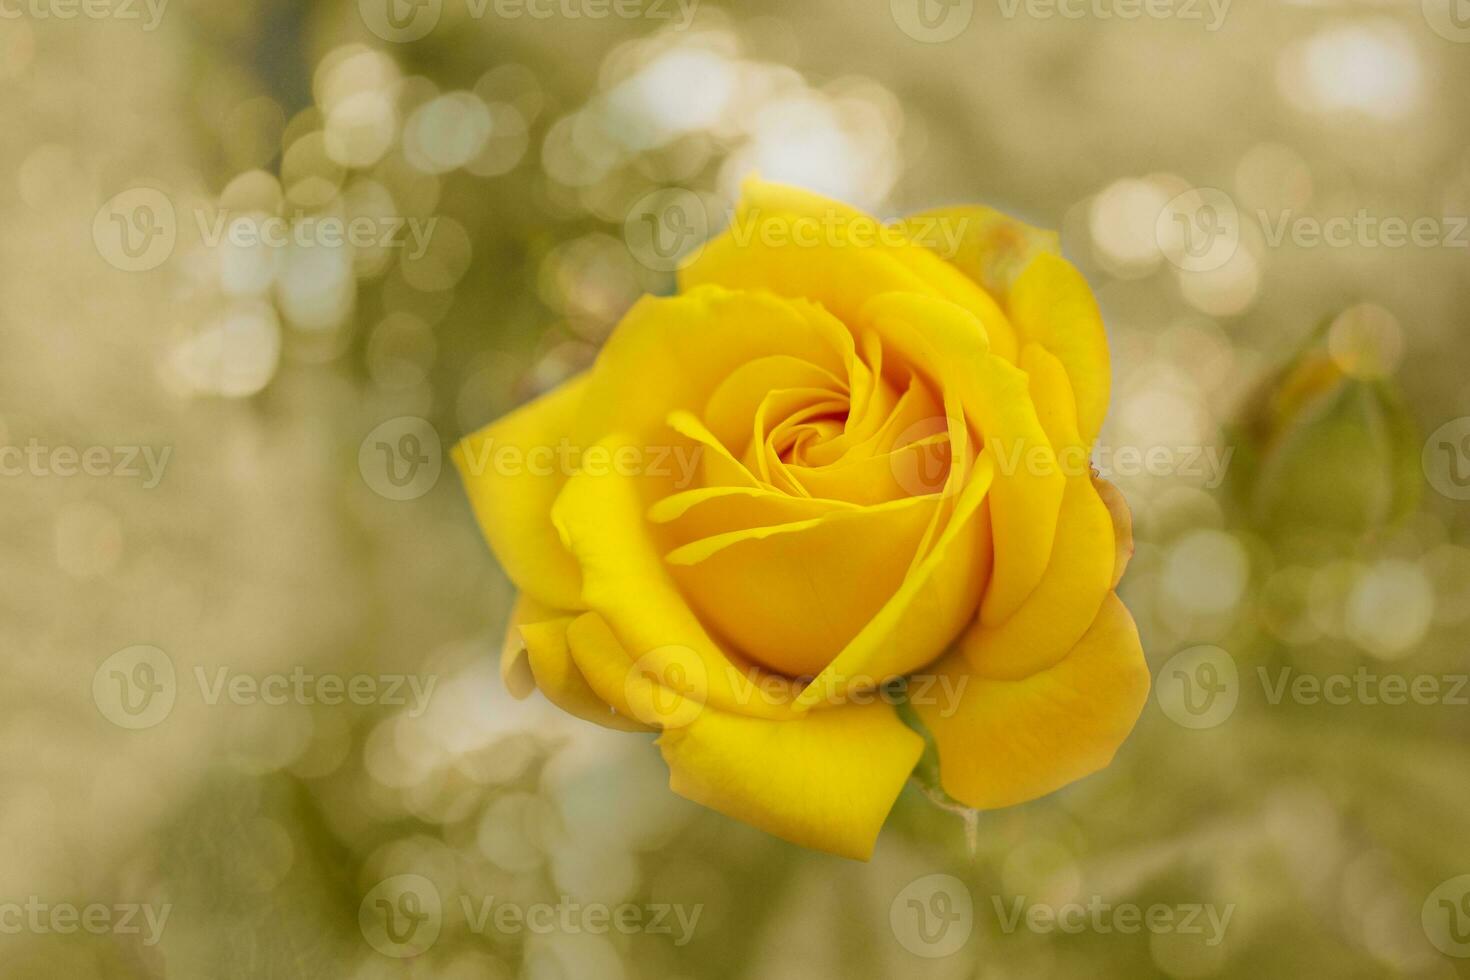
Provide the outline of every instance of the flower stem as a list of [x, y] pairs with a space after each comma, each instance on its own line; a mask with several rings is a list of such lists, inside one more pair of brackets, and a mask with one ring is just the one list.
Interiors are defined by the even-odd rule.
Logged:
[[911, 778], [911, 782], [937, 807], [961, 818], [964, 825], [966, 845], [969, 856], [973, 859], [978, 854], [979, 834], [979, 811], [962, 805], [937, 788], [926, 785], [923, 781]]

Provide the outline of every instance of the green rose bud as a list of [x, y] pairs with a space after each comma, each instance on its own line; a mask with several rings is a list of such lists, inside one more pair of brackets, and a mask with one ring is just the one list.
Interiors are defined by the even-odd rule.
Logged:
[[1375, 306], [1351, 307], [1316, 331], [1304, 349], [1253, 398], [1240, 433], [1242, 490], [1253, 522], [1270, 529], [1308, 528], [1329, 530], [1360, 536], [1395, 522], [1415, 508], [1419, 491], [1418, 460], [1420, 441], [1392, 374], [1400, 353], [1400, 332], [1391, 314]]

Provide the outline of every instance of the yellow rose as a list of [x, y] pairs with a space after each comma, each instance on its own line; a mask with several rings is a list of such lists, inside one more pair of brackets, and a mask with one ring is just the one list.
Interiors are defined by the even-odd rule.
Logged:
[[662, 731], [657, 741], [677, 793], [799, 844], [864, 859], [923, 750], [923, 738], [900, 719], [894, 703], [904, 696], [936, 740], [943, 789], [971, 808], [1000, 808], [1040, 796], [1107, 765], [1138, 717], [1150, 684], [1135, 626], [1114, 592], [1132, 545], [1126, 509], [1115, 489], [1094, 479], [1087, 457], [1108, 405], [1110, 364], [1100, 315], [1082, 276], [1057, 255], [1056, 238], [979, 207], [941, 211], [892, 226], [807, 192], [751, 181], [732, 225], [682, 268], [678, 296], [641, 299], [620, 322], [591, 370], [461, 442], [453, 452], [484, 533], [519, 592], [501, 670], [517, 697], [538, 689], [566, 711], [614, 728]]

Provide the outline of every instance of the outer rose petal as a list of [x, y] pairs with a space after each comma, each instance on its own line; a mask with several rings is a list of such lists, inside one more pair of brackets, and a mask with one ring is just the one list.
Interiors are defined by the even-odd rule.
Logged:
[[1015, 282], [1007, 307], [1023, 338], [1039, 343], [1058, 358], [1065, 367], [1076, 395], [1079, 432], [1085, 444], [1090, 445], [1100, 430], [1108, 408], [1111, 383], [1110, 357], [1101, 312], [1083, 276], [1060, 256], [1044, 254], [1038, 255]]
[[1114, 588], [1119, 584], [1133, 555], [1135, 550], [1131, 512], [1123, 495], [1112, 483], [1095, 477], [1093, 483], [1100, 497], [1109, 510], [1113, 522], [1115, 535], [1115, 565], [1112, 584]]
[[519, 630], [525, 641], [529, 663], [537, 688], [553, 703], [570, 714], [609, 728], [627, 731], [650, 731], [649, 727], [630, 715], [615, 712], [607, 702], [597, 696], [571, 655], [568, 639], [568, 631], [574, 619], [568, 617], [524, 626]]
[[515, 604], [503, 648], [500, 667], [502, 679], [513, 698], [524, 699], [539, 689], [548, 700], [568, 713], [606, 727], [626, 731], [648, 731], [652, 729], [626, 714], [618, 714], [594, 692], [572, 657], [567, 632], [577, 616], [550, 609], [522, 594]]
[[1081, 447], [1075, 420], [1075, 404], [1068, 378], [1058, 359], [1037, 344], [1027, 344], [1020, 357], [1042, 425], [1057, 448], [1067, 480], [1051, 554], [1039, 584], [1011, 616], [994, 623], [976, 623], [959, 645], [979, 674], [996, 679], [1018, 679], [1049, 667], [1066, 655], [1089, 628], [1114, 584], [1116, 562], [1113, 519], [1092, 481], [1085, 450]]
[[708, 400], [734, 371], [756, 359], [784, 354], [813, 364], [834, 376], [845, 374], [855, 343], [843, 326], [799, 298], [787, 299], [767, 294], [729, 291], [714, 285], [669, 297], [643, 297], [628, 312], [610, 336], [591, 371], [591, 383], [580, 406], [577, 440], [585, 448], [611, 431], [622, 431], [643, 439], [652, 430], [661, 430], [670, 414], [681, 409], [702, 415]]
[[985, 207], [961, 207], [927, 212], [920, 217], [933, 218], [962, 229], [961, 248], [949, 261], [983, 285], [1002, 304], [1022, 344], [1038, 342], [1061, 360], [1077, 394], [1079, 427], [1084, 443], [1090, 445], [1100, 430], [1108, 405], [1111, 380], [1109, 355], [1101, 313], [1083, 276], [1060, 255], [1056, 233], [1032, 227]]
[[[590, 612], [578, 618], [567, 631], [573, 654], [593, 688], [623, 715], [641, 717], [665, 727], [658, 742], [670, 771], [670, 787], [680, 795], [792, 842], [849, 857], [867, 860], [887, 815], [922, 752], [923, 740], [899, 720], [892, 707], [880, 701], [835, 707], [794, 719], [776, 720], [726, 712], [688, 696], [688, 675], [681, 676], [685, 691], [659, 684], [661, 670], [629, 671], [632, 659], [600, 615]], [[751, 690], [747, 696], [757, 701], [766, 695]]]
[[949, 301], [969, 311], [983, 324], [995, 354], [1013, 361], [1017, 350], [1016, 332], [994, 299], [923, 246], [904, 242], [889, 245], [877, 220], [855, 208], [807, 191], [751, 180], [745, 182], [734, 222], [679, 272], [681, 289], [710, 282], [737, 289], [764, 289], [783, 296], [814, 299], [846, 323], [855, 323], [866, 300], [885, 292], [904, 292]]
[[670, 787], [681, 795], [800, 845], [862, 860], [869, 858], [885, 819], [922, 752], [924, 740], [902, 723], [891, 706], [881, 702], [815, 711], [801, 719], [781, 722], [706, 710], [684, 727], [666, 729], [657, 741], [671, 772]]
[[1034, 227], [986, 206], [967, 205], [938, 209], [915, 216], [916, 229], [922, 221], [938, 221], [944, 234], [925, 244], [932, 248], [946, 245], [948, 236], [958, 233], [960, 242], [952, 253], [940, 253], [950, 262], [983, 287], [1000, 303], [1005, 303], [1013, 284], [1037, 254], [1060, 254], [1059, 235], [1054, 231]]
[[565, 609], [580, 608], [581, 575], [571, 554], [564, 548], [550, 520], [551, 506], [567, 480], [558, 467], [522, 467], [513, 472], [497, 472], [494, 455], [503, 447], [514, 447], [524, 461], [527, 452], [538, 447], [555, 447], [574, 431], [575, 418], [589, 382], [586, 372], [460, 441], [451, 452], [484, 535], [508, 576], [520, 590], [545, 605]]
[[500, 659], [500, 676], [508, 691], [518, 700], [528, 697], [535, 689], [535, 679], [530, 668], [527, 645], [520, 628], [527, 623], [540, 622], [560, 618], [565, 614], [552, 609], [522, 593], [517, 598], [510, 615]]
[[959, 644], [977, 674], [994, 679], [1019, 679], [1049, 667], [1061, 660], [1091, 627], [1105, 599], [1111, 593], [1115, 559], [1113, 526], [1108, 511], [1087, 476], [1069, 478], [1050, 562], [1037, 587], [1011, 617], [991, 626], [976, 622]]
[[1053, 667], [1020, 680], [996, 680], [973, 675], [962, 653], [951, 654], [937, 669], [942, 682], [937, 689], [964, 683], [957, 707], [940, 702], [914, 705], [937, 742], [942, 788], [961, 803], [980, 809], [1002, 808], [1040, 797], [1107, 766], [1134, 725], [1146, 701], [1150, 678], [1135, 626], [1127, 610], [1115, 595], [1109, 595], [1091, 628], [1072, 651]]

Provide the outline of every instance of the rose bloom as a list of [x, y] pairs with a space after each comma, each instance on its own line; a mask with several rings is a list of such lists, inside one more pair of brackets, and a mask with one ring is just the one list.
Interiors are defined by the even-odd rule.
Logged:
[[682, 266], [677, 296], [643, 298], [622, 319], [591, 369], [459, 443], [453, 453], [486, 538], [519, 592], [502, 660], [502, 677], [517, 697], [538, 690], [566, 711], [612, 728], [655, 732], [675, 792], [801, 845], [864, 859], [926, 745], [920, 726], [934, 738], [943, 791], [969, 808], [1001, 808], [1042, 796], [1107, 765], [1142, 711], [1150, 681], [1133, 620], [1114, 592], [1132, 548], [1127, 511], [1118, 493], [1083, 465], [1108, 406], [1111, 367], [1100, 314], [1083, 277], [1059, 256], [1055, 237], [978, 206], [935, 212], [892, 226], [805, 191], [750, 181], [731, 227]]

